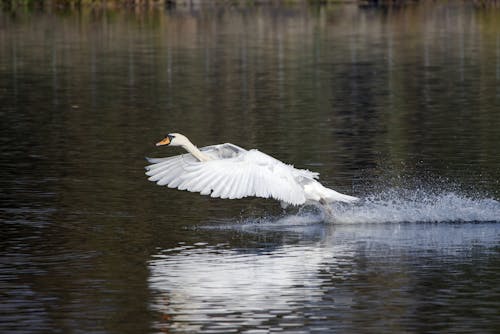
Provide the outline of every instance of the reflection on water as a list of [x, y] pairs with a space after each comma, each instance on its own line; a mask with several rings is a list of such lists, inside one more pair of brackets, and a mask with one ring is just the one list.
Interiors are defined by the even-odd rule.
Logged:
[[[183, 244], [156, 254], [149, 263], [151, 274], [149, 285], [153, 292], [152, 307], [162, 315], [163, 321], [156, 321], [155, 328], [185, 332], [235, 332], [257, 330], [315, 332], [328, 332], [339, 330], [346, 332], [371, 332], [381, 328], [411, 332], [433, 328], [466, 331], [480, 328], [486, 331], [492, 331], [499, 322], [494, 310], [497, 306], [498, 292], [482, 288], [484, 282], [493, 282], [500, 237], [500, 228], [495, 224], [423, 224], [333, 225], [309, 222], [306, 216], [287, 217], [287, 223], [293, 220], [305, 230], [322, 230], [322, 234], [306, 233], [297, 241], [247, 248], [236, 248], [229, 245]], [[263, 242], [270, 230], [276, 231], [277, 222], [259, 222], [256, 232]], [[460, 304], [466, 304], [468, 312], [462, 312]], [[236, 230], [241, 230], [241, 223], [232, 225]], [[429, 321], [435, 324], [428, 328]]]
[[[254, 328], [268, 328], [274, 325], [277, 329], [303, 326], [304, 319], [296, 315], [296, 309], [299, 304], [303, 307], [308, 304], [319, 303], [323, 294], [321, 290], [321, 278], [316, 276], [319, 265], [324, 261], [333, 266], [342, 264], [342, 260], [325, 259], [327, 253], [317, 247], [290, 247], [278, 250], [254, 254], [244, 251], [210, 248], [201, 248], [187, 249], [174, 255], [163, 254], [156, 257], [151, 263], [152, 276], [150, 280], [151, 288], [159, 293], [154, 302], [153, 306], [172, 321], [174, 329], [186, 331], [199, 331], [203, 329], [217, 329], [221, 331], [233, 329]], [[339, 271], [336, 275], [343, 276]]]
[[[148, 7], [148, 11], [108, 10], [85, 6], [72, 10], [27, 5], [0, 12], [0, 319], [0, 333], [51, 332], [134, 333], [206, 330], [221, 332], [268, 329], [351, 332], [462, 331], [493, 332], [498, 324], [499, 276], [500, 120], [498, 109], [500, 94], [500, 11], [466, 2], [422, 2], [404, 6], [360, 6], [356, 3], [321, 5], [202, 6]], [[321, 183], [338, 191], [364, 197], [360, 204], [334, 206], [330, 217], [315, 208], [296, 208], [283, 212], [276, 201], [257, 199], [225, 201], [155, 186], [144, 178], [145, 158], [178, 154], [181, 150], [155, 148], [154, 143], [168, 131], [184, 132], [199, 146], [230, 141], [246, 148], [256, 148], [286, 162], [321, 173]]]

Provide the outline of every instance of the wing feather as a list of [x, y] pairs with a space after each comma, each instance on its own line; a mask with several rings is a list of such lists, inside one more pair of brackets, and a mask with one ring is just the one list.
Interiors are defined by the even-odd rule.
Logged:
[[240, 196], [239, 198], [239, 194], [241, 190], [240, 188], [241, 186], [239, 181], [240, 181], [242, 174], [241, 176], [235, 175], [233, 175], [233, 179], [230, 185], [231, 186], [228, 186], [229, 189], [228, 194], [228, 198], [232, 199], [241, 198]]
[[187, 154], [161, 159], [149, 159], [153, 164], [146, 167], [149, 180], [155, 182], [159, 185], [166, 185], [170, 188], [176, 188], [196, 192], [213, 197], [230, 198], [232, 199], [253, 196], [268, 198], [271, 197], [294, 205], [303, 204], [306, 200], [303, 188], [299, 179], [304, 178], [312, 179], [317, 177], [317, 174], [304, 170], [298, 170], [256, 150], [247, 151], [231, 144], [221, 144], [200, 149], [214, 159], [202, 162], [196, 160], [192, 155]]
[[224, 189], [222, 193], [221, 194], [221, 198], [230, 198], [232, 188], [235, 182], [236, 178], [234, 174], [230, 171], [228, 171], [227, 178], [225, 183], [223, 187]]
[[249, 184], [248, 179], [249, 181], [248, 169], [247, 171], [248, 166], [245, 166], [245, 170], [243, 171], [242, 172], [242, 176], [239, 180], [239, 186], [238, 184], [239, 191], [236, 198], [240, 198], [245, 197], [245, 193], [249, 188]]

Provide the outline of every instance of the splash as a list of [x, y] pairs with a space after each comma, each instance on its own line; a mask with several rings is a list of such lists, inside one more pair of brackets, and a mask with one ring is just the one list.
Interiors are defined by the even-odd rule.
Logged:
[[478, 196], [471, 197], [454, 191], [437, 192], [424, 189], [411, 189], [392, 188], [363, 197], [359, 203], [351, 205], [333, 203], [324, 215], [324, 219], [336, 223], [361, 223], [414, 222], [500, 222], [500, 202], [491, 198], [482, 198]]
[[437, 223], [441, 222], [456, 223], [500, 222], [500, 201], [494, 198], [482, 195], [478, 192], [466, 191], [455, 185], [446, 187], [441, 184], [432, 186], [421, 181], [415, 182], [418, 186], [404, 188], [395, 186], [378, 186], [377, 189], [371, 187], [367, 195], [360, 195], [360, 202], [347, 204], [338, 202], [333, 203], [327, 207], [317, 206], [303, 206], [295, 209], [291, 208], [282, 214], [276, 215], [243, 214], [236, 223], [233, 218], [216, 222], [202, 228], [217, 229], [236, 229], [244, 231], [283, 230], [311, 231], [311, 226], [325, 223], [342, 224], [397, 223]]

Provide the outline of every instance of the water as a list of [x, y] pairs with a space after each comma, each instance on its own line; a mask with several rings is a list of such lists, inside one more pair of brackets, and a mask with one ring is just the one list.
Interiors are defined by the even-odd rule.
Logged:
[[[80, 8], [81, 12], [47, 7], [4, 11], [0, 15], [0, 251], [0, 332], [17, 333], [55, 332], [132, 333], [163, 332], [346, 332], [496, 332], [500, 322], [500, 242], [500, 116], [498, 112], [500, 69], [500, 12], [494, 7], [482, 8], [466, 3], [425, 3], [393, 7], [370, 7], [357, 4], [211, 7], [183, 6], [142, 10]], [[145, 156], [157, 157], [181, 153], [179, 149], [153, 146], [168, 131], [185, 133], [199, 146], [225, 142], [261, 150], [293, 165], [320, 172], [322, 184], [363, 199], [356, 205], [336, 204], [327, 213], [313, 207], [282, 209], [276, 201], [260, 199], [218, 200], [156, 186], [144, 176]]]
[[[499, 239], [497, 227], [493, 224], [419, 224], [409, 223], [403, 226], [391, 224], [373, 224], [364, 226], [312, 224], [303, 217], [286, 218], [286, 230], [292, 228], [300, 237], [289, 239], [285, 231], [283, 239], [270, 245], [240, 248], [231, 244], [209, 245], [184, 245], [160, 252], [150, 260], [151, 275], [149, 282], [155, 294], [154, 309], [163, 314], [163, 321], [155, 323], [158, 329], [172, 329], [185, 332], [238, 331], [250, 331], [260, 329], [275, 331], [328, 332], [334, 329], [350, 332], [373, 332], [385, 328], [397, 332], [417, 332], [433, 330], [444, 330], [452, 332], [494, 331], [493, 325], [498, 325], [498, 289], [493, 287], [498, 264], [495, 260]], [[240, 225], [234, 228], [265, 238], [269, 233], [268, 226], [258, 227], [251, 231]]]

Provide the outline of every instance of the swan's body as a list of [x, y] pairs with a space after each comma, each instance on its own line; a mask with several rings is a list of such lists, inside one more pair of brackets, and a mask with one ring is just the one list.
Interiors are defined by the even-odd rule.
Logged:
[[351, 202], [356, 201], [356, 197], [342, 194], [325, 187], [317, 181], [319, 174], [308, 170], [297, 169], [255, 149], [247, 150], [230, 143], [208, 146], [198, 149], [184, 135], [174, 133], [169, 135], [156, 145], [182, 146], [190, 153], [165, 158], [153, 159], [147, 159], [152, 164], [146, 167], [149, 180], [170, 187], [222, 198], [237, 199], [250, 196], [273, 198], [292, 205], [299, 205], [307, 203]]

